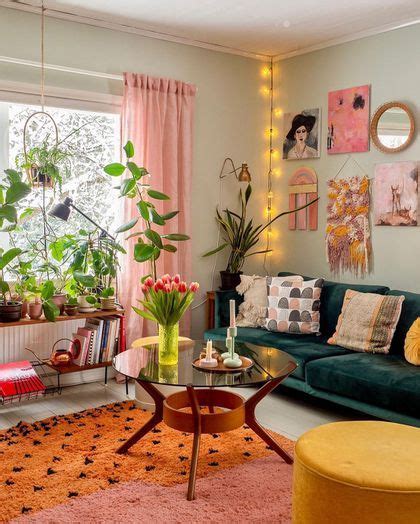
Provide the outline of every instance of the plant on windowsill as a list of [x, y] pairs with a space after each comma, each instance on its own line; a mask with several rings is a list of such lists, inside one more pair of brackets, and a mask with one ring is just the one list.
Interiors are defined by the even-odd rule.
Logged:
[[254, 226], [252, 218], [247, 221], [247, 206], [252, 193], [251, 185], [249, 184], [244, 194], [240, 188], [239, 195], [241, 208], [240, 215], [226, 208], [222, 213], [216, 208], [216, 220], [222, 232], [224, 243], [213, 249], [205, 253], [202, 257], [207, 257], [213, 255], [226, 248], [230, 249], [228, 263], [225, 271], [220, 271], [222, 282], [221, 290], [234, 289], [240, 282], [240, 277], [241, 271], [245, 262], [248, 257], [260, 254], [266, 254], [272, 251], [271, 249], [266, 249], [250, 251], [259, 243], [262, 233], [281, 217], [296, 212], [309, 206], [316, 202], [317, 198], [303, 206], [291, 211], [286, 211], [279, 214], [265, 224]]
[[[18, 217], [15, 205], [29, 195], [31, 190], [30, 186], [22, 181], [22, 175], [14, 170], [9, 169], [4, 171], [6, 176], [0, 185], [0, 231], [12, 232], [16, 227]], [[22, 310], [22, 302], [13, 300], [9, 284], [5, 278], [5, 270], [23, 251], [19, 248], [13, 247], [8, 250], [0, 249], [0, 291], [1, 295], [0, 306], [0, 322], [12, 322], [20, 319]]]

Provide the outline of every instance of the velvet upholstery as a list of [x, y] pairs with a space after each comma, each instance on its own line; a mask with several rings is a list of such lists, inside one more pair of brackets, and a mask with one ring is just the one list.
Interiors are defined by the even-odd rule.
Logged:
[[420, 417], [420, 373], [418, 368], [410, 364], [402, 357], [395, 355], [389, 355], [365, 353], [352, 353], [343, 356], [327, 358], [309, 362], [306, 367], [306, 381], [311, 387], [320, 389], [377, 405], [391, 410], [400, 411], [409, 415]]
[[[283, 333], [270, 332], [260, 328], [238, 328], [238, 341], [252, 343], [258, 345], [277, 348], [285, 351], [295, 359], [299, 367], [294, 371], [293, 376], [305, 381], [305, 366], [310, 360], [339, 355], [344, 355], [350, 352], [340, 347], [327, 345], [324, 338], [314, 335], [294, 335]], [[221, 340], [225, 340], [226, 336], [226, 328], [220, 328], [212, 330], [206, 331], [205, 336], [206, 339]], [[302, 338], [306, 340], [302, 344]]]
[[403, 355], [404, 353], [404, 343], [406, 334], [414, 322], [420, 315], [420, 294], [417, 294], [405, 291], [395, 290], [389, 290], [387, 294], [397, 296], [402, 294], [405, 298], [402, 305], [402, 310], [399, 322], [398, 322], [391, 346], [391, 353], [397, 353]]
[[[321, 297], [321, 336], [309, 335], [297, 335], [269, 332], [259, 328], [238, 328], [238, 340], [280, 349], [287, 352], [297, 360], [298, 367], [293, 374], [284, 381], [283, 385], [306, 393], [368, 414], [379, 418], [420, 427], [420, 367], [409, 364], [403, 357], [403, 349], [406, 333], [416, 318], [420, 316], [420, 294], [396, 290], [380, 285], [353, 285], [325, 281]], [[391, 347], [391, 355], [357, 353], [335, 346], [326, 345], [326, 339], [334, 332], [341, 309], [344, 295], [347, 288], [362, 292], [405, 296], [400, 317]], [[234, 291], [216, 291], [216, 329], [206, 331], [205, 337], [224, 341], [226, 335], [226, 327], [229, 322], [229, 300], [233, 298], [239, 303], [244, 299]], [[297, 272], [280, 272], [278, 276], [291, 276]], [[303, 276], [304, 280], [312, 280], [312, 276]]]

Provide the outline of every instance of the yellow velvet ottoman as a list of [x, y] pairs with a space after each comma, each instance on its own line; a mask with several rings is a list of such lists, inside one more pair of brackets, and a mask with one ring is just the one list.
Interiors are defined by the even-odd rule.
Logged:
[[293, 524], [420, 524], [420, 429], [394, 423], [370, 421], [358, 421], [356, 422], [340, 422], [323, 425], [307, 432], [299, 438], [296, 445], [293, 478]]

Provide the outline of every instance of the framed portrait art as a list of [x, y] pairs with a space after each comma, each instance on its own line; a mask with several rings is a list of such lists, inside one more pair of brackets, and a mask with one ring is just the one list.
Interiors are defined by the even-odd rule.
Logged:
[[306, 109], [296, 113], [286, 113], [284, 116], [284, 124], [283, 159], [291, 160], [295, 160], [313, 158], [320, 158], [320, 108], [314, 109]]

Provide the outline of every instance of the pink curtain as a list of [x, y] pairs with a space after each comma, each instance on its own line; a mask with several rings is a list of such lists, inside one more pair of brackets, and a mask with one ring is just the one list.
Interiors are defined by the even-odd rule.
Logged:
[[[135, 160], [138, 165], [146, 167], [151, 175], [150, 183], [153, 188], [169, 195], [172, 200], [164, 201], [153, 200], [159, 212], [164, 214], [174, 210], [179, 210], [179, 214], [164, 226], [155, 226], [158, 233], [183, 233], [191, 235], [192, 146], [195, 90], [193, 85], [170, 79], [156, 78], [141, 74], [124, 73], [124, 91], [122, 113], [122, 134], [123, 146], [128, 139], [133, 142], [135, 150]], [[155, 327], [131, 311], [131, 305], [137, 305], [137, 299], [141, 297], [139, 280], [142, 276], [149, 273], [148, 263], [140, 264], [134, 261], [132, 256], [135, 239], [131, 239], [125, 243], [128, 254], [123, 257], [120, 284], [120, 296], [127, 313], [127, 336], [128, 348], [134, 339], [154, 333]], [[179, 273], [184, 280], [191, 280], [191, 241], [174, 242], [178, 250], [175, 254], [163, 251], [157, 263], [158, 275]], [[124, 199], [124, 223], [139, 215], [134, 200]], [[190, 313], [187, 313], [181, 325], [181, 333], [188, 336], [190, 327]]]

